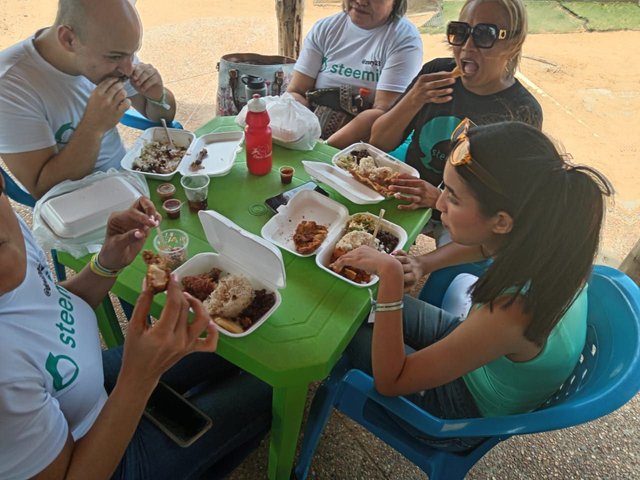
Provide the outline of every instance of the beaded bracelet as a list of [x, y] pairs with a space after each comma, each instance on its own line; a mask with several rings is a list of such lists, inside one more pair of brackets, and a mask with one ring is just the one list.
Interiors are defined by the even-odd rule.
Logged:
[[113, 278], [117, 277], [122, 270], [112, 270], [108, 269], [100, 264], [98, 260], [98, 252], [91, 257], [89, 265], [91, 271], [95, 274], [104, 278]]

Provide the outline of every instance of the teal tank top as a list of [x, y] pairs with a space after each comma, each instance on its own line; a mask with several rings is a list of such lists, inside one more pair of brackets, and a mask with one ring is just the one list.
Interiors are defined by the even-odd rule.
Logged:
[[585, 344], [587, 321], [587, 285], [585, 285], [565, 314], [551, 331], [544, 347], [536, 357], [526, 362], [514, 362], [504, 356], [463, 376], [465, 382], [483, 416], [487, 417], [507, 415], [531, 411], [537, 408], [555, 392], [567, 379], [575, 367]]

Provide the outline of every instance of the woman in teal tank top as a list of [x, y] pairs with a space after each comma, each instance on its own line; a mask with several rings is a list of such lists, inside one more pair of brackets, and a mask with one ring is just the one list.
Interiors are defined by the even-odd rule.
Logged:
[[[605, 198], [614, 192], [606, 178], [588, 166], [572, 164], [541, 131], [520, 122], [505, 122], [477, 127], [465, 119], [454, 132], [452, 149], [444, 170], [444, 188], [436, 204], [444, 224], [450, 232], [453, 242], [424, 256], [390, 255], [363, 246], [339, 258], [337, 267], [348, 265], [377, 273], [380, 279], [374, 325], [362, 327], [347, 351], [354, 366], [372, 372], [377, 390], [384, 395], [403, 395], [435, 415], [445, 418], [505, 415], [534, 410], [555, 392], [572, 372], [585, 342], [588, 287], [586, 283], [596, 251], [605, 208]], [[491, 256], [493, 262], [469, 290], [474, 305], [465, 320], [402, 293], [427, 273], [448, 266], [479, 261]], [[469, 448], [469, 442], [441, 445], [450, 449]]]

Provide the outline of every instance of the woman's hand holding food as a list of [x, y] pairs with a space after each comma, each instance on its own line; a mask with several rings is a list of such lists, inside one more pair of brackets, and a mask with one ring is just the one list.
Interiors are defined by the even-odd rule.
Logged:
[[394, 192], [398, 192], [393, 196], [397, 199], [407, 201], [411, 203], [398, 205], [398, 209], [403, 210], [414, 210], [420, 208], [434, 208], [441, 191], [436, 187], [424, 180], [405, 174], [401, 174], [400, 176], [392, 180], [389, 189]]
[[339, 269], [349, 266], [361, 269], [371, 273], [375, 273], [379, 275], [383, 272], [385, 266], [397, 263], [395, 257], [368, 246], [361, 246], [339, 257], [332, 265]]
[[[201, 302], [182, 290], [175, 276], [171, 275], [167, 291], [167, 299], [159, 319], [150, 326], [147, 319], [154, 295], [151, 285], [143, 284], [143, 290], [137, 301], [128, 329], [125, 344], [123, 361], [119, 381], [124, 380], [150, 393], [163, 373], [186, 355], [193, 352], [213, 352], [217, 349], [218, 331]], [[196, 315], [190, 324], [188, 319], [190, 307]], [[207, 334], [206, 338], [199, 338], [205, 330]]]
[[158, 226], [161, 218], [151, 201], [145, 197], [139, 197], [128, 210], [111, 214], [108, 221], [104, 244], [99, 254], [99, 261], [102, 266], [111, 270], [119, 270], [129, 265], [140, 251], [145, 242], [150, 229]]
[[419, 77], [406, 95], [413, 103], [421, 106], [428, 103], [434, 103], [439, 104], [446, 103], [452, 100], [451, 94], [453, 91], [451, 87], [455, 82], [452, 72], [438, 72], [436, 73], [424, 74]]

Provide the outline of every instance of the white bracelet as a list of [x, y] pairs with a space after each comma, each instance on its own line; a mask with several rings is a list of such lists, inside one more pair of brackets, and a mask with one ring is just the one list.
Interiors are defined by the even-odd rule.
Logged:
[[404, 304], [402, 299], [394, 302], [383, 303], [379, 303], [373, 298], [373, 294], [371, 290], [372, 289], [368, 289], [370, 298], [371, 307], [372, 311], [377, 312], [386, 312], [395, 311], [403, 309]]
[[161, 100], [154, 100], [146, 96], [145, 95], [145, 99], [149, 102], [153, 104], [161, 107], [165, 109], [165, 110], [169, 110], [171, 109], [171, 105], [167, 102], [167, 92], [165, 88], [163, 87], [162, 95], [160, 99]]

